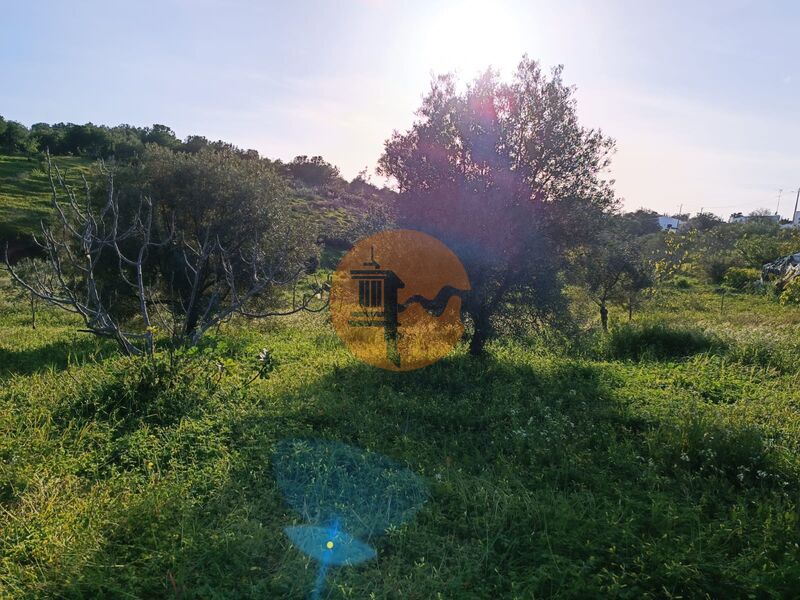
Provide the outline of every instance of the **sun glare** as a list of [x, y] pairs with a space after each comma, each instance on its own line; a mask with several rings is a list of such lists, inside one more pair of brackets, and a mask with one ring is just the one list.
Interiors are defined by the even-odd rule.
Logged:
[[432, 25], [426, 30], [422, 45], [424, 60], [435, 73], [454, 71], [468, 79], [490, 66], [507, 72], [515, 67], [525, 50], [521, 32], [512, 12], [500, 3], [476, 2], [465, 2], [443, 8], [432, 21]]

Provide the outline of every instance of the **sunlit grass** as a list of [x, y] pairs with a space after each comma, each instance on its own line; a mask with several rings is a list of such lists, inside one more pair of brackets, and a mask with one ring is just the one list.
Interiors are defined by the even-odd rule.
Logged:
[[[40, 159], [21, 156], [8, 156], [0, 155], [0, 230], [0, 238], [3, 242], [3, 252], [6, 240], [27, 239], [30, 234], [38, 232], [41, 221], [48, 222], [52, 214], [51, 190], [47, 174], [47, 167]], [[92, 161], [81, 157], [56, 157], [53, 161], [61, 170], [64, 177], [70, 182], [80, 184], [80, 174], [88, 174]]]
[[[0, 583], [5, 596], [307, 598], [316, 569], [283, 535], [282, 528], [301, 520], [282, 500], [271, 469], [271, 451], [279, 440], [292, 436], [330, 439], [379, 452], [421, 474], [432, 494], [417, 518], [377, 539], [378, 561], [331, 572], [327, 589], [331, 598], [617, 597], [792, 595], [800, 573], [798, 493], [800, 489], [800, 387], [796, 340], [800, 311], [757, 296], [732, 296], [721, 306], [712, 288], [667, 289], [655, 303], [634, 314], [633, 328], [659, 322], [672, 330], [702, 330], [723, 343], [663, 357], [653, 353], [614, 360], [590, 350], [582, 357], [511, 341], [494, 344], [485, 359], [470, 358], [463, 346], [434, 366], [410, 373], [390, 373], [361, 364], [340, 344], [324, 313], [255, 324], [236, 322], [208, 341], [194, 358], [171, 365], [165, 353], [150, 363], [128, 359], [73, 330], [73, 321], [49, 309], [41, 311], [36, 331], [31, 330], [25, 301], [13, 300], [4, 281], [0, 306], [4, 363], [0, 396]], [[246, 385], [265, 346], [276, 363], [269, 377]], [[611, 314], [614, 329], [628, 320], [623, 312]]]

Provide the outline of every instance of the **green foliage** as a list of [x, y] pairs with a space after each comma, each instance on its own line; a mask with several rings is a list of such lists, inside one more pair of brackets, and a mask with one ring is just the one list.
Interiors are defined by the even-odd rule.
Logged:
[[7, 154], [25, 153], [30, 151], [33, 147], [32, 141], [28, 129], [23, 125], [15, 121], [7, 121], [0, 116], [0, 152]]
[[659, 359], [680, 358], [694, 354], [708, 351], [721, 346], [721, 342], [711, 335], [699, 328], [683, 328], [657, 323], [625, 324], [612, 330], [605, 345], [604, 351], [610, 358]]
[[800, 277], [793, 277], [783, 288], [780, 295], [780, 302], [782, 305], [793, 304], [800, 304]]
[[147, 143], [171, 149], [194, 153], [204, 148], [230, 152], [249, 159], [258, 158], [258, 152], [254, 150], [242, 150], [231, 144], [222, 141], [210, 142], [202, 136], [190, 136], [182, 143], [171, 128], [162, 124], [155, 124], [151, 127], [139, 127], [123, 124], [111, 127], [105, 125], [64, 123], [36, 123], [29, 129], [19, 123], [0, 118], [0, 153], [13, 154], [20, 153], [27, 154], [48, 152], [54, 156], [81, 156], [94, 159], [101, 158], [126, 162], [141, 156]]
[[658, 218], [659, 214], [655, 211], [643, 209], [639, 209], [635, 211], [623, 214], [622, 219], [626, 230], [630, 235], [640, 236], [657, 233], [661, 231]]
[[674, 284], [676, 288], [683, 290], [689, 289], [692, 285], [688, 279], [684, 277], [679, 277], [674, 280]]
[[731, 268], [735, 268], [736, 259], [734, 257], [722, 255], [708, 258], [703, 262], [703, 270], [709, 282], [718, 285], [724, 282], [725, 275]]
[[664, 232], [649, 237], [647, 241], [649, 248], [648, 254], [653, 265], [654, 278], [656, 282], [665, 282], [683, 271], [687, 265], [692, 247], [697, 237], [697, 230], [691, 230], [685, 234], [680, 234], [673, 232]]
[[495, 332], [495, 326], [505, 307], [513, 306], [518, 320], [520, 312], [527, 311], [533, 319], [553, 321], [564, 315], [559, 275], [567, 249], [575, 247], [588, 238], [594, 218], [614, 203], [613, 191], [604, 175], [614, 143], [597, 130], [580, 126], [572, 88], [563, 83], [561, 67], [546, 75], [538, 63], [524, 56], [510, 81], [502, 81], [497, 73], [489, 70], [460, 91], [453, 76], [436, 77], [418, 112], [419, 118], [407, 132], [396, 132], [387, 142], [379, 164], [381, 173], [396, 179], [400, 192], [399, 205], [401, 224], [424, 231], [440, 239], [457, 254], [469, 274], [472, 293], [467, 296], [463, 306], [473, 325], [471, 352], [478, 354]]
[[316, 156], [309, 158], [306, 156], [298, 156], [285, 166], [286, 170], [290, 176], [308, 186], [317, 187], [332, 183], [339, 178], [340, 174], [338, 168], [327, 162], [320, 156]]
[[753, 290], [754, 283], [760, 281], [761, 275], [760, 270], [753, 268], [730, 267], [726, 271], [722, 282], [729, 288], [739, 291], [746, 291]]
[[651, 261], [646, 258], [641, 237], [635, 237], [629, 233], [629, 224], [626, 218], [612, 215], [604, 215], [598, 222], [598, 230], [590, 243], [572, 254], [572, 266], [570, 272], [577, 284], [585, 287], [590, 297], [599, 307], [603, 331], [607, 330], [608, 322], [607, 306], [611, 303], [627, 305], [630, 319], [639, 296], [654, 284], [654, 269]]
[[736, 242], [735, 247], [736, 250], [746, 265], [755, 268], [759, 268], [764, 264], [774, 260], [785, 254], [783, 241], [777, 235], [771, 234], [746, 234]]
[[719, 217], [712, 213], [706, 212], [697, 213], [697, 214], [688, 220], [687, 224], [689, 229], [695, 229], [702, 232], [708, 231], [723, 224], [723, 221]]

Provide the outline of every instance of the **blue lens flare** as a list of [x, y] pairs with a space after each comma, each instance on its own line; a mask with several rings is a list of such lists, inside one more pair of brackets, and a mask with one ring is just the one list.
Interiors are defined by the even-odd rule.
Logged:
[[321, 564], [311, 597], [318, 598], [323, 588], [329, 567], [351, 566], [373, 559], [378, 553], [368, 542], [374, 537], [382, 535], [388, 529], [411, 520], [428, 499], [428, 490], [422, 479], [410, 470], [381, 455], [333, 441], [292, 439], [282, 441], [277, 445], [273, 458], [274, 471], [278, 486], [288, 504], [303, 517], [305, 524], [285, 527], [284, 532], [296, 548]]
[[284, 531], [295, 546], [305, 554], [326, 565], [341, 566], [350, 566], [376, 558], [376, 550], [370, 546], [341, 531], [309, 525], [285, 527]]

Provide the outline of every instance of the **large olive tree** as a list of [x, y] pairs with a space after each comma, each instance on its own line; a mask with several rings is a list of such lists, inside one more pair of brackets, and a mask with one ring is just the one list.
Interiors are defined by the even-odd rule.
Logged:
[[382, 173], [395, 179], [401, 196], [398, 203], [402, 223], [440, 238], [459, 255], [468, 272], [473, 290], [464, 297], [464, 308], [474, 327], [470, 351], [479, 354], [502, 322], [518, 322], [525, 316], [535, 322], [558, 315], [563, 307], [560, 272], [567, 249], [585, 236], [596, 216], [615, 202], [610, 182], [603, 178], [614, 143], [600, 132], [582, 127], [578, 122], [573, 88], [563, 84], [561, 67], [545, 75], [538, 63], [524, 56], [511, 80], [505, 82], [491, 69], [460, 91], [453, 76], [436, 77], [418, 112], [419, 118], [407, 132], [395, 132], [387, 142], [379, 166]]

